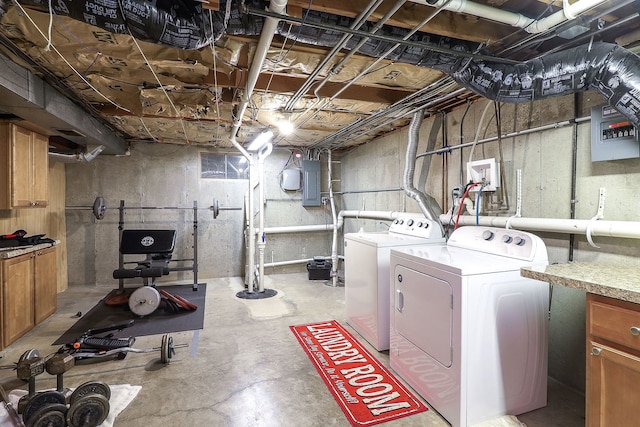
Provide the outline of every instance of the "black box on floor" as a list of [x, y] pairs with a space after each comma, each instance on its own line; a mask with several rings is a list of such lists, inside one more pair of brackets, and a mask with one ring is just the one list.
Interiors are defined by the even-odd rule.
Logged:
[[313, 257], [315, 258], [307, 263], [308, 277], [309, 280], [329, 280], [332, 265], [331, 261], [326, 260], [322, 257]]

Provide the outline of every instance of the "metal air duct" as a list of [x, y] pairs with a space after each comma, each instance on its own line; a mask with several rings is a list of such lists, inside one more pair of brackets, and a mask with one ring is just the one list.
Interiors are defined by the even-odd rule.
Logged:
[[110, 154], [123, 154], [127, 148], [124, 140], [115, 135], [113, 130], [99, 122], [47, 83], [26, 69], [15, 63], [0, 53], [0, 67], [3, 71], [0, 75], [0, 108], [5, 111], [50, 131], [52, 135], [60, 135], [69, 140], [81, 145], [104, 146], [104, 152]]

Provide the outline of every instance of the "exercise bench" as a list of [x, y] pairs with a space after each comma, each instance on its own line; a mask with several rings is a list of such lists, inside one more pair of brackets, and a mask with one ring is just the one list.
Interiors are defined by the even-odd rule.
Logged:
[[[113, 271], [113, 279], [123, 279], [140, 278], [144, 279], [144, 284], [148, 285], [148, 279], [151, 278], [153, 283], [157, 278], [170, 274], [171, 270], [169, 266], [175, 246], [176, 236], [176, 230], [152, 230], [131, 229], [127, 230], [122, 230], [119, 249], [120, 253], [120, 262], [119, 268]], [[145, 259], [129, 262], [124, 262], [124, 255], [145, 255]], [[135, 264], [135, 268], [125, 268], [125, 264]]]

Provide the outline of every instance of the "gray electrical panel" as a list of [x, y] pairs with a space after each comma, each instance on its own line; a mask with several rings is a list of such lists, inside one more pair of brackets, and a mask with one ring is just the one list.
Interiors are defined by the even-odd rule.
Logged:
[[638, 133], [636, 127], [625, 117], [614, 108], [608, 105], [591, 108], [591, 130], [592, 134], [591, 145], [591, 157], [593, 162], [635, 158], [640, 157], [640, 144], [638, 140]]
[[302, 206], [321, 206], [321, 188], [320, 181], [321, 183], [320, 168], [320, 161], [316, 160], [302, 160], [302, 174], [303, 178], [302, 191]]

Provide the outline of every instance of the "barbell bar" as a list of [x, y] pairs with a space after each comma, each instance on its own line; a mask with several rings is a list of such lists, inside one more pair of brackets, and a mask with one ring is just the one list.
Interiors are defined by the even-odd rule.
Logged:
[[109, 208], [106, 206], [104, 198], [101, 196], [97, 196], [92, 206], [66, 206], [65, 210], [91, 210], [95, 218], [99, 220], [103, 219], [107, 209], [142, 210], [192, 210], [196, 209], [201, 210], [208, 210], [212, 212], [214, 220], [216, 219], [221, 211], [234, 210], [241, 210], [244, 208], [236, 207], [221, 207], [217, 199], [213, 199], [213, 202], [211, 206], [204, 208], [182, 207], [174, 207], [168, 206], [164, 207], [142, 206], [127, 206], [115, 208]]

